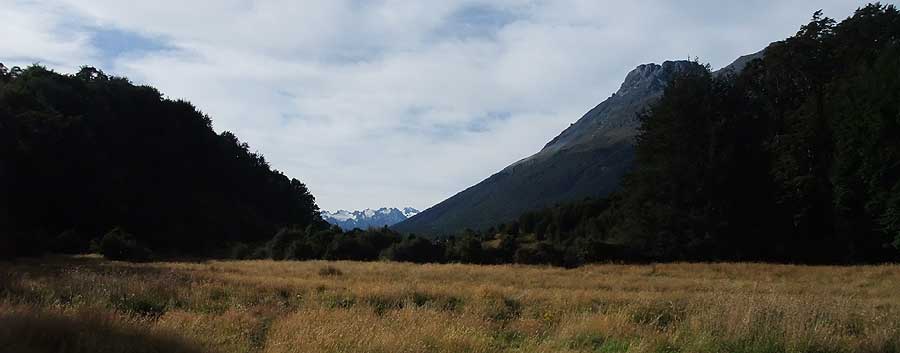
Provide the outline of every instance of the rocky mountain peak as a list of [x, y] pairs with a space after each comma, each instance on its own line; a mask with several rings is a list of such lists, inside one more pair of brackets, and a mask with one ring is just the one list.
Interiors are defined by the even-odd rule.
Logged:
[[654, 90], [662, 88], [678, 74], [690, 69], [696, 67], [696, 63], [689, 61], [666, 61], [661, 65], [653, 63], [640, 65], [626, 75], [624, 82], [616, 93], [616, 95], [623, 95], [635, 92], [644, 92], [648, 90]]
[[[397, 231], [421, 234], [454, 234], [466, 228], [481, 229], [514, 219], [523, 212], [542, 208], [557, 203], [579, 200], [589, 197], [602, 197], [617, 189], [621, 178], [631, 166], [634, 153], [634, 138], [638, 133], [641, 122], [639, 116], [653, 105], [662, 96], [666, 86], [681, 73], [705, 70], [700, 64], [690, 61], [666, 61], [661, 64], [643, 64], [628, 73], [619, 90], [589, 111], [547, 144], [542, 150], [507, 167], [475, 185], [407, 220], [394, 226]], [[739, 64], [729, 66], [738, 71], [744, 66]]]
[[338, 226], [345, 230], [349, 230], [355, 228], [366, 229], [371, 227], [378, 228], [385, 226], [389, 226], [405, 220], [419, 213], [415, 208], [407, 207], [402, 209], [383, 207], [378, 209], [366, 208], [368, 209], [354, 211], [340, 210], [333, 212], [325, 211], [321, 211], [321, 216], [325, 221]]
[[536, 155], [523, 159], [520, 163], [552, 155], [560, 151], [575, 148], [579, 146], [590, 148], [606, 146], [630, 139], [636, 134], [636, 129], [639, 123], [636, 119], [637, 114], [647, 107], [662, 94], [666, 86], [678, 75], [686, 71], [700, 69], [701, 65], [690, 61], [666, 61], [661, 64], [652, 63], [639, 65], [628, 74], [617, 92], [591, 110], [550, 142]]

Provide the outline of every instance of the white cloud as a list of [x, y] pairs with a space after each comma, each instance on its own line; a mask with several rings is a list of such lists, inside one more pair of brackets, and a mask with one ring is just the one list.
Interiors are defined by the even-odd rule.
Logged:
[[3, 37], [0, 47], [0, 58], [7, 60], [7, 66], [11, 60], [15, 60], [15, 64], [28, 64], [39, 62], [57, 67], [64, 70], [72, 70], [78, 67], [80, 62], [84, 62], [92, 59], [94, 52], [88, 44], [88, 36], [83, 33], [63, 31], [57, 29], [66, 21], [65, 13], [57, 8], [36, 3], [22, 3], [12, 0], [0, 0], [0, 31]]
[[[273, 166], [307, 183], [324, 209], [356, 209], [381, 206], [425, 208], [477, 182], [513, 162], [535, 152], [560, 131], [614, 91], [629, 70], [641, 63], [697, 56], [717, 67], [791, 34], [819, 8], [836, 17], [848, 16], [862, 1], [749, 1], [724, 4], [719, 1], [495, 1], [477, 0], [455, 1], [261, 1], [233, 0], [129, 2], [114, 0], [15, 1], [0, 0], [0, 30], [15, 35], [0, 48], [0, 58], [39, 59], [63, 70], [99, 62], [113, 63], [104, 70], [156, 86], [171, 97], [188, 99], [213, 118], [216, 130], [231, 130], [265, 155]], [[90, 41], [90, 28], [122, 30], [165, 41], [167, 49], [106, 59]]]

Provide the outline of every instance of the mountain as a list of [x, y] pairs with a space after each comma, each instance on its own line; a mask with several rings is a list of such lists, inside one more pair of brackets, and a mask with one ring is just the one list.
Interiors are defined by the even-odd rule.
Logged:
[[730, 74], [739, 74], [748, 64], [754, 60], [763, 58], [766, 50], [764, 49], [760, 51], [755, 53], [742, 56], [737, 59], [732, 63], [712, 73], [715, 76]]
[[345, 230], [351, 230], [355, 228], [363, 229], [372, 228], [378, 228], [386, 226], [390, 226], [403, 221], [419, 213], [419, 211], [411, 207], [407, 207], [402, 209], [394, 208], [381, 208], [377, 210], [367, 209], [360, 211], [353, 211], [339, 210], [335, 212], [322, 211], [321, 216], [326, 222], [336, 225]]
[[514, 222], [508, 221], [480, 237], [485, 243], [500, 238], [504, 255], [544, 247], [540, 257], [579, 258], [586, 262], [641, 258], [645, 261], [766, 261], [830, 264], [893, 262], [900, 254], [900, 104], [900, 12], [896, 7], [873, 4], [861, 9], [840, 24], [818, 13], [792, 37], [769, 45], [760, 61], [744, 56], [724, 70], [736, 72], [687, 72], [667, 87], [664, 94], [641, 119], [640, 134], [635, 143], [633, 163], [621, 188], [608, 198], [570, 202], [523, 214]]
[[638, 115], [659, 99], [668, 83], [682, 71], [703, 69], [699, 64], [688, 61], [667, 61], [662, 64], [643, 64], [630, 72], [617, 92], [591, 110], [551, 141], [539, 152], [515, 163], [473, 186], [409, 219], [395, 225], [394, 229], [403, 232], [436, 235], [457, 233], [467, 228], [482, 229], [513, 219], [526, 211], [538, 209], [558, 203], [582, 199], [588, 197], [602, 197], [617, 189], [621, 178], [631, 164], [634, 154], [634, 141], [639, 125]]

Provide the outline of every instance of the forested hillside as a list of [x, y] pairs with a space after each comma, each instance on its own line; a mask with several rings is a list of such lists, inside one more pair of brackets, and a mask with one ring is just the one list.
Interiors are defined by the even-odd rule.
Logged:
[[605, 197], [619, 188], [621, 179], [633, 163], [634, 151], [634, 140], [639, 124], [637, 115], [659, 99], [669, 82], [684, 71], [703, 69], [701, 65], [688, 61], [667, 61], [660, 64], [645, 64], [639, 66], [628, 74], [617, 92], [589, 111], [550, 142], [538, 153], [514, 163], [486, 179], [415, 216], [392, 227], [397, 231], [436, 235], [456, 234], [468, 228], [483, 229], [497, 223], [514, 219], [524, 212], [551, 206], [558, 203], [578, 201], [586, 197]]
[[269, 239], [279, 228], [289, 225], [306, 226], [320, 220], [314, 199], [303, 183], [272, 169], [262, 156], [253, 152], [231, 132], [214, 133], [209, 118], [187, 102], [166, 99], [155, 88], [134, 85], [125, 78], [112, 77], [87, 66], [75, 75], [63, 75], [36, 65], [25, 69], [0, 67], [0, 252], [10, 255], [21, 255], [46, 251], [78, 252], [87, 250], [89, 243], [117, 227], [116, 234], [127, 244], [139, 244], [160, 253], [204, 254], [236, 241], [249, 242]]
[[900, 15], [894, 6], [869, 5], [839, 24], [818, 14], [793, 37], [770, 45], [762, 59], [750, 62], [739, 75], [713, 75], [709, 72], [686, 72], [667, 88], [661, 100], [644, 116], [636, 147], [635, 168], [625, 177], [623, 189], [608, 200], [576, 203], [525, 214], [503, 233], [534, 235], [547, 246], [578, 255], [589, 261], [608, 259], [683, 260], [765, 260], [818, 263], [896, 260], [900, 243]]
[[695, 63], [690, 70], [676, 70], [651, 108], [638, 115], [640, 126], [634, 146], [634, 166], [623, 179], [621, 190], [607, 197], [563, 204], [523, 214], [514, 221], [484, 229], [459, 231], [455, 236], [436, 239], [397, 233], [389, 228], [345, 231], [322, 222], [312, 196], [302, 183], [271, 169], [266, 161], [230, 133], [214, 134], [210, 119], [187, 102], [166, 100], [158, 91], [86, 67], [75, 75], [61, 75], [36, 65], [24, 70], [0, 68], [0, 255], [22, 255], [44, 251], [81, 252], [93, 244], [114, 257], [145, 259], [141, 252], [118, 251], [123, 248], [149, 249], [158, 254], [222, 255], [227, 247], [235, 258], [391, 260], [420, 262], [517, 263], [547, 263], [570, 266], [599, 261], [769, 261], [815, 263], [861, 263], [899, 260], [900, 248], [900, 14], [894, 6], [868, 5], [840, 24], [818, 14], [793, 37], [774, 43], [742, 69], [715, 74]]
[[608, 198], [567, 203], [523, 214], [516, 220], [484, 229], [468, 230], [447, 238], [402, 237], [388, 230], [344, 233], [332, 231], [330, 236], [298, 231], [275, 238], [261, 254], [285, 254], [284, 258], [376, 258], [421, 262], [516, 263], [574, 266], [588, 262], [621, 261], [768, 261], [799, 263], [863, 263], [900, 260], [900, 68], [900, 14], [894, 6], [869, 5], [839, 24], [818, 14], [792, 38], [769, 45], [761, 59], [750, 61], [744, 69], [714, 74], [707, 69], [682, 71], [666, 88], [659, 101], [640, 116], [641, 125], [635, 147], [635, 165], [623, 180], [623, 188]]

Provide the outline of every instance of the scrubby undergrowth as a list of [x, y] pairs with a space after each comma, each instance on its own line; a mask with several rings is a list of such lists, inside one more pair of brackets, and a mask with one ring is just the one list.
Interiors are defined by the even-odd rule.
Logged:
[[572, 270], [523, 266], [423, 265], [375, 262], [284, 262], [262, 261], [133, 264], [106, 261], [96, 257], [57, 257], [0, 264], [0, 347], [13, 347], [18, 352], [119, 352], [139, 350], [152, 352], [602, 352], [900, 352], [900, 267], [896, 266], [820, 267], [750, 264], [591, 265]]

